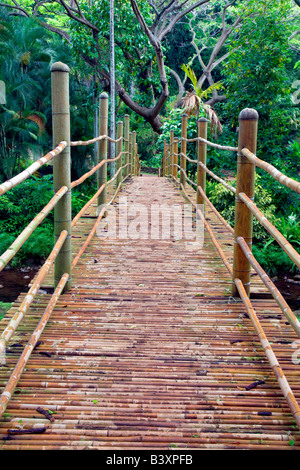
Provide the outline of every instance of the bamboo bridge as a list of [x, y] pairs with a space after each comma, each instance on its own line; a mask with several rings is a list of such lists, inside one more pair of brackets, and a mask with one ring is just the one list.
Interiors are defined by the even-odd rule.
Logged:
[[[68, 67], [60, 63], [52, 65], [53, 150], [15, 177], [0, 186], [0, 196], [29, 177], [43, 165], [53, 162], [54, 197], [0, 258], [0, 271], [5, 267], [40, 223], [54, 209], [54, 248], [26, 292], [22, 293], [0, 323], [0, 441], [2, 450], [167, 450], [178, 451], [212, 449], [261, 450], [300, 450], [300, 322], [252, 254], [252, 220], [255, 216], [299, 268], [300, 256], [278, 230], [267, 220], [254, 203], [256, 166], [293, 191], [300, 193], [300, 183], [289, 178], [256, 156], [258, 116], [254, 109], [241, 110], [238, 147], [223, 147], [207, 140], [207, 120], [198, 120], [198, 136], [192, 140], [187, 137], [187, 116], [182, 116], [181, 139], [177, 140], [171, 130], [170, 141], [165, 143], [159, 176], [141, 174], [136, 133], [130, 130], [129, 115], [117, 127], [117, 139], [110, 138], [107, 131], [108, 95], [101, 94], [99, 136], [89, 141], [71, 142], [68, 91]], [[205, 189], [207, 174], [222, 184], [235, 196], [235, 224], [234, 229], [224, 220], [207, 197]], [[237, 154], [237, 183], [235, 188], [207, 168], [206, 153], [208, 145]], [[73, 146], [93, 144], [98, 141], [98, 160], [91, 170], [76, 181], [70, 181], [70, 155]], [[92, 175], [97, 175], [98, 191], [72, 220], [71, 213], [71, 190]], [[116, 158], [107, 159], [107, 145], [109, 141], [116, 145]], [[107, 180], [107, 163], [116, 163], [116, 174]], [[188, 157], [187, 146], [196, 143], [196, 159]], [[196, 181], [192, 180], [186, 165], [197, 165]]]

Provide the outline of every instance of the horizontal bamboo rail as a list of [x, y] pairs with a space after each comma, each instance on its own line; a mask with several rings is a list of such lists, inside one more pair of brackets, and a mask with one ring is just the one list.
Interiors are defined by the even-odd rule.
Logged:
[[4, 352], [6, 345], [14, 334], [18, 326], [24, 317], [40, 288], [43, 281], [45, 277], [49, 271], [55, 260], [68, 235], [67, 231], [63, 231], [57, 241], [54, 247], [46, 261], [40, 270], [37, 276], [28, 293], [25, 297], [21, 305], [18, 310], [14, 315], [5, 329], [2, 333], [0, 339], [0, 354]]
[[223, 146], [219, 144], [216, 144], [201, 137], [195, 137], [197, 138], [187, 139], [182, 139], [185, 140], [187, 142], [198, 142], [200, 141], [212, 147], [216, 148], [220, 150], [230, 151], [237, 152], [238, 148], [236, 147], [227, 146]]
[[243, 193], [239, 193], [239, 197], [246, 205], [261, 224], [272, 236], [278, 243], [285, 252], [294, 263], [300, 268], [300, 256], [299, 254], [288, 241], [281, 233], [263, 214], [257, 207], [253, 201], [247, 196]]
[[257, 261], [251, 251], [244, 239], [238, 236], [237, 241], [242, 249], [249, 262], [271, 293], [274, 299], [277, 303], [281, 309], [287, 319], [299, 337], [300, 337], [300, 323], [298, 319], [289, 306], [279, 291], [266, 273]]
[[250, 301], [242, 283], [239, 279], [235, 279], [234, 281], [241, 298], [244, 304], [248, 314], [251, 319], [257, 333], [259, 337], [261, 344], [268, 359], [271, 367], [276, 377], [284, 396], [287, 401], [292, 413], [295, 420], [300, 429], [300, 409], [298, 404], [287, 380], [283, 372], [273, 351], [265, 333], [258, 319], [255, 311]]
[[15, 240], [7, 250], [1, 255], [0, 260], [1, 265], [0, 268], [0, 273], [4, 268], [9, 262], [17, 253], [34, 231], [42, 222], [45, 218], [53, 209], [57, 203], [69, 189], [65, 186], [59, 190], [44, 208], [40, 212], [28, 225]]
[[35, 347], [45, 327], [66, 284], [70, 275], [66, 273], [67, 274], [63, 275], [54, 292], [49, 303], [40, 320], [38, 325], [35, 329], [31, 336], [20, 357], [0, 398], [0, 419], [1, 419], [6, 409], [10, 399], [20, 379], [22, 373], [29, 359], [31, 354]]
[[91, 176], [105, 164], [111, 162], [113, 162], [119, 160], [124, 152], [121, 152], [118, 156], [112, 159], [109, 159], [103, 160], [92, 168], [91, 170], [87, 172], [78, 179], [73, 181], [71, 184], [71, 187], [72, 189], [77, 186], [81, 184], [87, 179]]
[[231, 234], [234, 234], [234, 230], [227, 222], [222, 216], [209, 199], [201, 187], [202, 186], [198, 186], [197, 189], [197, 190], [201, 195], [210, 207], [211, 209], [216, 215], [226, 228]]
[[217, 181], [233, 193], [235, 194], [237, 189], [227, 183], [221, 178], [217, 176], [217, 175], [207, 168], [208, 167], [201, 162], [198, 162], [198, 166], [202, 166], [200, 167], [203, 168], [206, 173], [207, 173]]
[[124, 139], [125, 138], [121, 137], [117, 139], [112, 139], [110, 136], [106, 135], [102, 135], [86, 141], [74, 141], [70, 142], [70, 146], [85, 146], [93, 144], [97, 142], [105, 139], [111, 142], [116, 143]]
[[232, 268], [225, 255], [220, 245], [216, 239], [211, 228], [209, 224], [206, 220], [202, 212], [192, 200], [188, 195], [185, 189], [181, 183], [180, 186], [186, 199], [191, 203], [196, 210], [202, 221], [205, 226], [206, 229], [210, 236], [212, 241], [216, 248], [222, 260], [230, 275], [232, 276], [233, 273]]
[[40, 168], [45, 164], [52, 160], [56, 156], [60, 154], [65, 148], [68, 144], [63, 140], [56, 148], [45, 155], [31, 165], [26, 169], [17, 175], [10, 179], [0, 185], [0, 195], [2, 195], [25, 180], [33, 174]]
[[243, 155], [247, 157], [249, 161], [250, 161], [258, 167], [264, 170], [269, 173], [272, 177], [280, 183], [293, 190], [300, 194], [300, 182], [297, 181], [287, 176], [282, 173], [275, 167], [267, 162], [260, 159], [249, 150], [250, 149], [243, 148], [241, 151]]

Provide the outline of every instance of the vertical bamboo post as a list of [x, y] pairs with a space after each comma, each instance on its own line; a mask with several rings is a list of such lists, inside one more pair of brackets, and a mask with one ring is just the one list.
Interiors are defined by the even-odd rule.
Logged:
[[186, 155], [187, 149], [187, 141], [185, 140], [187, 137], [187, 120], [188, 116], [185, 114], [182, 115], [181, 132], [181, 143], [180, 164], [180, 168], [181, 166], [180, 175], [180, 182], [184, 187], [186, 184], [186, 177], [184, 171], [186, 171], [186, 158], [182, 155]]
[[[104, 92], [100, 94], [99, 101], [99, 135], [108, 135], [108, 94]], [[107, 136], [106, 138], [99, 141], [98, 150], [98, 154], [97, 159], [99, 164], [102, 160], [107, 160], [107, 146], [108, 148], [107, 140]], [[107, 163], [105, 163], [98, 171], [97, 185], [98, 189], [107, 182]], [[98, 213], [100, 208], [102, 208], [106, 203], [107, 195], [107, 191], [106, 186], [98, 197], [97, 205], [98, 207]], [[106, 211], [103, 217], [107, 216]]]
[[[123, 136], [123, 122], [121, 121], [120, 120], [117, 124], [117, 140], [119, 139], [121, 140], [117, 142], [117, 149], [116, 156], [119, 156], [123, 149], [123, 140], [121, 139]], [[118, 187], [121, 182], [122, 182], [122, 169], [121, 169], [117, 177], [117, 181], [116, 183]], [[123, 156], [121, 155], [119, 159], [117, 161], [117, 172], [122, 166], [122, 160]]]
[[124, 130], [124, 153], [125, 157], [124, 160], [124, 164], [127, 165], [124, 169], [124, 176], [127, 177], [129, 173], [129, 165], [128, 167], [129, 161], [129, 129], [130, 125], [129, 120], [129, 115], [125, 115]]
[[173, 170], [172, 174], [175, 179], [177, 179], [178, 170], [177, 166], [174, 165], [177, 164], [178, 164], [178, 138], [176, 137], [174, 138], [173, 153]]
[[132, 152], [133, 154], [132, 149], [132, 132], [129, 132], [129, 173], [132, 177]]
[[258, 114], [256, 110], [249, 108], [242, 110], [239, 116], [239, 135], [237, 161], [237, 182], [236, 189], [235, 212], [234, 250], [233, 263], [233, 273], [232, 296], [238, 296], [238, 292], [234, 280], [239, 278], [243, 284], [245, 290], [248, 296], [250, 293], [250, 276], [251, 266], [243, 251], [237, 242], [237, 237], [243, 237], [251, 250], [252, 248], [253, 216], [251, 212], [239, 197], [239, 193], [245, 193], [249, 198], [254, 199], [255, 179], [255, 165], [248, 160], [240, 151], [244, 148], [248, 148], [252, 153], [256, 153], [258, 118]]
[[132, 134], [132, 175], [135, 176], [136, 174], [136, 131], [133, 131]]
[[67, 141], [67, 146], [59, 155], [54, 158], [53, 165], [53, 186], [55, 194], [62, 186], [68, 186], [68, 191], [60, 200], [54, 208], [54, 232], [55, 244], [64, 229], [67, 231], [68, 235], [55, 261], [54, 276], [54, 284], [55, 289], [65, 273], [69, 274], [69, 279], [65, 286], [64, 291], [70, 290], [72, 282], [71, 278], [72, 270], [71, 225], [72, 216], [71, 193], [71, 166], [70, 143], [70, 117], [69, 94], [69, 67], [61, 62], [55, 62], [51, 68], [52, 111], [53, 141], [54, 148], [62, 141]]
[[171, 176], [173, 175], [173, 166], [174, 148], [174, 130], [170, 130], [170, 138], [169, 151], [170, 149], [169, 156], [169, 164], [168, 175]]
[[138, 163], [139, 159], [138, 150], [138, 146], [136, 142], [135, 144], [135, 175], [138, 176]]
[[163, 149], [162, 161], [161, 168], [161, 176], [164, 177], [165, 177], [165, 173], [166, 159], [166, 148], [167, 144], [166, 139], [164, 140]]
[[[197, 161], [202, 163], [206, 166], [207, 160], [207, 144], [199, 140], [197, 143]], [[207, 133], [208, 119], [201, 117], [197, 122], [198, 137], [203, 138], [207, 140]], [[206, 172], [198, 163], [197, 168], [197, 187], [200, 186], [206, 193]], [[197, 205], [204, 205], [205, 203], [204, 199], [199, 191], [197, 191]]]

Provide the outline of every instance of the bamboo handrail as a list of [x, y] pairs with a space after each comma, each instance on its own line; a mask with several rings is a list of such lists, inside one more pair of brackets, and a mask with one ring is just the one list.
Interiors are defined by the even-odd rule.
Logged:
[[233, 193], [235, 194], [237, 189], [227, 183], [221, 178], [219, 177], [210, 170], [208, 169], [206, 165], [205, 166], [202, 162], [198, 162], [198, 165], [202, 167], [206, 172], [216, 180], [222, 184], [222, 185], [228, 189]]
[[40, 225], [45, 218], [53, 209], [59, 200], [66, 194], [68, 190], [67, 186], [63, 186], [53, 197], [45, 207], [39, 213], [28, 225], [21, 233], [4, 253], [0, 257], [0, 262], [1, 264], [0, 269], [0, 273], [4, 268], [9, 262], [17, 253], [37, 227]]
[[247, 196], [243, 193], [239, 193], [239, 197], [246, 205], [265, 229], [267, 230], [278, 243], [285, 252], [294, 263], [300, 268], [300, 256], [299, 254], [288, 241], [274, 225], [270, 222], [268, 220], [263, 214], [257, 207], [253, 201]]
[[194, 142], [199, 141], [203, 142], [212, 147], [216, 148], [220, 150], [223, 150], [237, 152], [239, 148], [235, 147], [227, 146], [223, 146], [219, 144], [216, 144], [205, 139], [200, 137], [195, 137], [197, 138], [187, 139], [182, 139], [185, 140], [188, 142]]
[[272, 177], [280, 183], [293, 190], [300, 194], [300, 182], [297, 181], [287, 176], [282, 173], [275, 167], [267, 162], [260, 159], [249, 150], [244, 147], [241, 151], [243, 155], [247, 157], [250, 161], [260, 168], [264, 170], [269, 173]]
[[300, 338], [300, 322], [287, 303], [279, 291], [266, 273], [255, 258], [251, 250], [248, 245], [243, 238], [239, 237], [238, 236], [237, 241], [242, 249], [249, 262], [261, 279], [270, 292], [291, 325]]
[[29, 359], [31, 354], [35, 347], [40, 337], [61, 294], [69, 278], [69, 274], [65, 273], [62, 277], [55, 290], [48, 305], [41, 318], [37, 326], [32, 334], [19, 359], [6, 385], [4, 390], [1, 395], [0, 400], [0, 419], [1, 419], [6, 409], [10, 399], [20, 379], [22, 373]]
[[206, 220], [200, 209], [197, 208], [197, 206], [188, 195], [185, 190], [185, 189], [181, 183], [180, 186], [185, 196], [190, 203], [196, 208], [197, 212], [205, 226], [205, 227], [209, 234], [213, 243], [215, 246], [223, 262], [231, 277], [232, 277], [233, 272], [232, 268], [227, 259], [220, 245], [217, 241], [211, 229], [209, 224]]
[[[109, 202], [102, 208], [92, 229], [90, 233], [82, 247], [77, 254], [73, 260], [72, 265], [72, 269], [74, 269], [85, 250], [89, 244], [90, 241], [97, 229], [97, 227], [106, 211], [107, 207], [113, 203], [121, 187], [122, 182], [126, 179], [128, 175], [127, 175], [118, 186], [110, 202]], [[101, 186], [98, 191], [85, 206], [81, 210], [73, 220], [72, 222], [73, 226], [87, 209], [104, 188], [105, 187], [117, 178], [119, 172], [130, 164], [129, 163], [119, 168], [119, 169], [115, 174], [113, 178], [106, 183]]]
[[60, 154], [65, 148], [68, 142], [62, 141], [57, 147], [49, 152], [31, 165], [26, 169], [17, 175], [1, 184], [0, 187], [0, 195], [4, 194], [11, 189], [27, 179], [29, 177], [45, 164], [52, 160], [56, 156]]
[[265, 333], [258, 319], [255, 311], [249, 299], [242, 283], [239, 279], [235, 279], [234, 281], [248, 314], [251, 319], [255, 329], [259, 337], [261, 344], [268, 359], [271, 367], [278, 381], [279, 385], [295, 419], [299, 428], [300, 428], [300, 409], [298, 404], [286, 378], [283, 372], [273, 351]]
[[44, 264], [40, 270], [35, 280], [20, 306], [1, 335], [0, 340], [0, 354], [4, 352], [6, 345], [10, 339], [14, 334], [17, 328], [33, 301], [36, 295], [40, 288], [42, 282], [49, 271], [55, 260], [62, 246], [68, 235], [67, 231], [62, 231], [58, 239], [49, 256]]
[[112, 159], [109, 159], [103, 160], [98, 164], [91, 169], [91, 170], [87, 172], [78, 179], [73, 181], [71, 184], [71, 187], [72, 189], [77, 186], [81, 184], [88, 178], [91, 176], [105, 164], [111, 162], [117, 161], [122, 155], [125, 152], [120, 152], [118, 156]]
[[102, 140], [106, 139], [111, 142], [116, 143], [122, 140], [124, 140], [124, 138], [123, 136], [118, 139], [113, 139], [110, 137], [106, 135], [102, 135], [86, 141], [74, 141], [70, 142], [70, 146], [85, 146], [90, 145]]
[[209, 199], [203, 190], [199, 185], [197, 188], [197, 189], [208, 204], [213, 212], [216, 214], [219, 219], [231, 234], [234, 234], [234, 230], [222, 216]]
[[185, 154], [183, 153], [180, 154], [187, 160], [192, 163], [197, 164], [198, 162], [197, 160], [193, 159], [192, 159]]

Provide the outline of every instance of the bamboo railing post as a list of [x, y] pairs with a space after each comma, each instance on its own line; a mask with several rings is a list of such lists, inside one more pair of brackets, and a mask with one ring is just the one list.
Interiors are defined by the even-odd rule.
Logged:
[[237, 160], [237, 181], [236, 188], [235, 211], [234, 245], [233, 264], [233, 273], [232, 296], [238, 296], [238, 291], [235, 283], [235, 279], [240, 279], [247, 294], [250, 295], [250, 276], [251, 266], [243, 251], [237, 242], [238, 237], [244, 238], [251, 251], [252, 249], [253, 218], [252, 213], [243, 201], [239, 197], [239, 193], [244, 193], [252, 200], [254, 199], [255, 181], [255, 164], [251, 163], [240, 151], [244, 148], [248, 148], [251, 152], [256, 153], [258, 118], [258, 114], [256, 110], [249, 108], [242, 110], [239, 116], [239, 136]]
[[168, 162], [169, 166], [168, 171], [168, 175], [171, 176], [173, 175], [173, 166], [174, 148], [174, 130], [171, 130], [170, 133], [169, 156]]
[[177, 164], [178, 164], [178, 138], [176, 137], [174, 138], [173, 153], [173, 167], [172, 176], [176, 179], [177, 179], [178, 169], [178, 167], [174, 165]]
[[136, 142], [135, 145], [135, 176], [138, 176], [138, 147]]
[[129, 119], [129, 115], [125, 115], [124, 130], [124, 156], [125, 154], [124, 163], [126, 165], [124, 169], [124, 176], [127, 177], [129, 173], [129, 165], [128, 167], [129, 161], [129, 130], [130, 124]]
[[186, 177], [184, 172], [186, 171], [186, 158], [183, 156], [186, 155], [187, 149], [187, 140], [186, 142], [187, 136], [187, 118], [188, 118], [187, 114], [183, 114], [182, 116], [181, 131], [181, 143], [180, 164], [180, 168], [181, 166], [180, 173], [180, 182], [185, 188], [186, 182]]
[[132, 175], [132, 132], [129, 132], [129, 173], [131, 177]]
[[132, 175], [135, 176], [136, 174], [136, 131], [133, 131], [132, 134]]
[[[99, 135], [108, 136], [108, 94], [104, 92], [100, 94], [99, 101]], [[97, 162], [98, 164], [104, 160], [107, 160], [107, 137], [99, 141], [98, 150]], [[107, 162], [98, 170], [97, 185], [97, 189], [99, 190], [101, 186], [107, 182]], [[106, 203], [107, 195], [107, 191], [106, 186], [98, 197], [97, 204], [97, 213]], [[107, 216], [106, 211], [103, 217]]]
[[[116, 151], [117, 156], [119, 156], [123, 149], [123, 139], [122, 141], [123, 133], [123, 122], [121, 121], [120, 120], [117, 124], [117, 140], [120, 139], [117, 143], [117, 153]], [[119, 185], [122, 181], [122, 168], [121, 170], [122, 164], [122, 154], [121, 156], [117, 161], [117, 172], [120, 168], [120, 172], [118, 174], [116, 184], [118, 188]]]
[[166, 175], [166, 165], [167, 149], [167, 142], [165, 138], [164, 143], [163, 149], [162, 166], [162, 177], [165, 177]]
[[[199, 140], [197, 143], [197, 161], [202, 163], [206, 166], [207, 160], [207, 144]], [[197, 121], [198, 137], [202, 138], [207, 140], [207, 134], [208, 120], [203, 117]], [[200, 186], [205, 193], [206, 191], [206, 172], [198, 163], [197, 168], [197, 187]], [[200, 192], [197, 189], [197, 205], [205, 205], [204, 199]]]
[[67, 145], [63, 151], [55, 157], [53, 164], [53, 182], [54, 194], [65, 185], [68, 189], [67, 193], [59, 200], [54, 209], [54, 237], [56, 243], [63, 231], [67, 231], [68, 234], [55, 261], [54, 276], [54, 284], [55, 289], [65, 273], [70, 275], [64, 289], [65, 292], [71, 288], [72, 281], [71, 277], [72, 271], [71, 224], [72, 219], [71, 186], [71, 165], [70, 142], [70, 117], [69, 94], [69, 67], [61, 62], [55, 62], [51, 68], [52, 111], [53, 140], [54, 148], [62, 141], [66, 141]]

